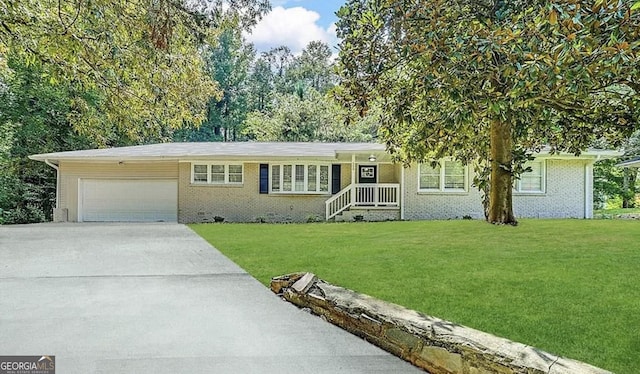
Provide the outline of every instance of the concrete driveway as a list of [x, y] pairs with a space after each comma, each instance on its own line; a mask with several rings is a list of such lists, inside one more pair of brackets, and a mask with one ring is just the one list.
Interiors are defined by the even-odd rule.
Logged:
[[364, 373], [417, 373], [422, 371], [346, 332], [281, 300], [185, 226], [176, 224], [43, 224], [18, 226], [0, 226], [0, 355], [56, 355], [57, 373]]

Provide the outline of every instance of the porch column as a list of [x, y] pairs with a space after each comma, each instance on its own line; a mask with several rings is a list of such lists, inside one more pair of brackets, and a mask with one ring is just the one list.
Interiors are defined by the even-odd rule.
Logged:
[[351, 168], [351, 191], [350, 195], [351, 201], [350, 200], [351, 205], [354, 205], [355, 201], [355, 196], [356, 190], [355, 186], [356, 180], [356, 155], [352, 153]]
[[355, 178], [356, 176], [356, 155], [354, 154], [352, 154], [351, 169], [351, 184], [355, 184], [356, 182]]

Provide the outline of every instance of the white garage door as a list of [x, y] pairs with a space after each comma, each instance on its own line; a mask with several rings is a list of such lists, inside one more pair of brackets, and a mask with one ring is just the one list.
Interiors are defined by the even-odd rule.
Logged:
[[91, 222], [104, 222], [115, 221], [138, 222], [177, 221], [177, 180], [119, 180], [109, 179], [101, 180], [83, 179], [80, 185], [80, 221]]

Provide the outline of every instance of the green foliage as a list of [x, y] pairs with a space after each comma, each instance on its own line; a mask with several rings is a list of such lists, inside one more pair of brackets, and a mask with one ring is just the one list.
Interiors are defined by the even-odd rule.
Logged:
[[272, 78], [275, 92], [280, 93], [290, 92], [294, 85], [290, 80], [289, 70], [294, 60], [294, 57], [289, 47], [285, 46], [278, 46], [266, 52], [263, 52], [261, 57], [268, 65], [271, 72], [271, 80]]
[[608, 219], [615, 218], [619, 215], [623, 214], [636, 215], [640, 215], [640, 208], [621, 208], [613, 208], [599, 209], [594, 211], [594, 218]]
[[377, 135], [379, 111], [374, 111], [368, 116], [345, 124], [345, 118], [349, 118], [345, 110], [335, 103], [330, 95], [335, 81], [330, 49], [327, 44], [316, 41], [308, 44], [299, 57], [294, 57], [288, 47], [277, 47], [265, 53], [254, 63], [250, 86], [249, 102], [253, 104], [253, 111], [248, 114], [243, 132], [248, 139], [262, 141], [372, 141]]
[[330, 282], [422, 312], [528, 344], [562, 356], [578, 359], [623, 374], [640, 373], [640, 347], [637, 343], [637, 330], [629, 327], [640, 325], [640, 289], [636, 270], [640, 267], [640, 226], [638, 222], [618, 220], [523, 220], [519, 228], [488, 225], [478, 221], [452, 221], [271, 225], [244, 224], [230, 225], [191, 225], [193, 229], [261, 282], [267, 285], [271, 277], [299, 271], [309, 271]]
[[509, 139], [511, 155], [491, 168], [505, 170], [517, 177], [518, 168], [530, 155], [545, 146], [550, 146], [552, 151], [578, 153], [599, 138], [616, 147], [638, 127], [640, 115], [640, 12], [631, 8], [633, 1], [543, 1], [425, 0], [409, 2], [361, 0], [350, 0], [338, 13], [337, 32], [342, 39], [338, 70], [342, 79], [337, 95], [346, 107], [355, 112], [366, 113], [372, 99], [383, 101], [383, 115], [380, 134], [390, 150], [405, 162], [452, 156], [466, 162], [486, 162], [491, 156], [490, 130], [495, 124], [508, 125], [497, 140]]
[[238, 29], [229, 29], [221, 34], [217, 45], [208, 51], [208, 65], [213, 79], [217, 82], [222, 93], [221, 98], [213, 97], [208, 104], [206, 120], [199, 126], [189, 126], [177, 131], [173, 140], [188, 141], [232, 141], [243, 140], [280, 141], [369, 141], [376, 135], [377, 123], [374, 115], [354, 122], [352, 126], [344, 126], [345, 112], [327, 96], [336, 81], [329, 45], [319, 41], [310, 42], [299, 56], [294, 56], [286, 45], [273, 48], [256, 58], [254, 49], [244, 41]]
[[4, 1], [0, 2], [2, 17], [0, 31], [0, 62], [10, 56], [30, 64], [42, 64], [43, 78], [51, 83], [65, 82], [79, 88], [81, 92], [96, 93], [99, 105], [90, 97], [79, 95], [72, 97], [73, 114], [68, 118], [78, 133], [96, 138], [106, 135], [102, 128], [105, 123], [112, 125], [130, 138], [142, 140], [150, 137], [167, 139], [172, 128], [180, 128], [185, 122], [198, 124], [205, 119], [206, 106], [210, 98], [219, 94], [218, 86], [206, 75], [205, 64], [200, 53], [202, 45], [214, 43], [221, 27], [228, 25], [251, 26], [258, 17], [270, 8], [267, 0], [200, 1], [164, 0], [149, 2], [116, 2], [101, 0], [87, 2], [51, 1]]
[[266, 112], [255, 111], [249, 114], [247, 118], [244, 133], [249, 139], [260, 141], [323, 141], [328, 142], [365, 141], [372, 141], [376, 134], [377, 124], [373, 114], [349, 126], [345, 126], [343, 120], [346, 115], [342, 109], [328, 96], [309, 88], [300, 94], [275, 94], [273, 109]]
[[[615, 165], [621, 160], [615, 159], [601, 161], [594, 165], [594, 203], [596, 208], [606, 207], [631, 208], [635, 206], [635, 201], [638, 190], [638, 169], [620, 168]], [[618, 204], [613, 202], [618, 200]]]
[[222, 97], [211, 97], [207, 105], [206, 119], [199, 126], [189, 126], [177, 131], [174, 136], [174, 140], [183, 141], [227, 141], [240, 140], [240, 130], [248, 112], [249, 88], [249, 68], [255, 57], [255, 52], [252, 45], [246, 43], [242, 37], [239, 29], [229, 28], [220, 33], [217, 44], [211, 47], [205, 52], [207, 67], [213, 81], [217, 82]]
[[[268, 0], [200, 0], [192, 1], [174, 0], [114, 2], [104, 0], [90, 1], [0, 1], [0, 152], [0, 223], [26, 223], [50, 219], [55, 201], [55, 170], [42, 163], [30, 161], [27, 155], [84, 148], [128, 145], [171, 140], [175, 129], [187, 124], [196, 126], [217, 110], [224, 126], [237, 126], [244, 118], [236, 118], [234, 106], [237, 97], [228, 93], [234, 82], [226, 85], [225, 60], [217, 57], [216, 52], [235, 53], [236, 36], [257, 21], [270, 8]], [[216, 43], [219, 37], [221, 47], [210, 48], [210, 59], [204, 61], [202, 52]], [[221, 34], [221, 30], [236, 30], [228, 34]], [[227, 100], [221, 105], [217, 100], [222, 97]]]
[[332, 88], [336, 79], [333, 69], [330, 48], [327, 44], [319, 41], [312, 41], [303, 50], [300, 56], [293, 56], [289, 48], [285, 46], [273, 48], [269, 51], [262, 53], [262, 56], [255, 61], [250, 79], [251, 83], [251, 110], [264, 112], [272, 109], [274, 94], [297, 94], [301, 99], [307, 89], [311, 89], [324, 94]]
[[312, 41], [305, 48], [300, 56], [295, 58], [288, 72], [292, 81], [300, 83], [307, 87], [310, 87], [323, 94], [328, 92], [334, 85], [336, 78], [333, 72], [333, 65], [331, 61], [331, 51], [329, 46], [325, 43], [318, 41]]
[[[594, 202], [596, 209], [606, 206], [609, 207], [613, 206], [624, 208], [631, 208], [635, 206], [637, 193], [640, 189], [638, 185], [640, 183], [637, 168], [620, 168], [615, 165], [621, 162], [636, 158], [640, 155], [640, 131], [638, 131], [623, 143], [624, 155], [618, 159], [604, 160], [596, 163], [593, 170], [594, 180]], [[619, 204], [614, 203], [613, 199], [619, 201]]]
[[26, 156], [36, 153], [43, 153], [89, 147], [95, 144], [76, 134], [68, 119], [72, 112], [71, 96], [75, 89], [67, 84], [52, 84], [47, 80], [42, 80], [43, 70], [35, 64], [28, 66], [22, 62], [11, 59], [7, 64], [12, 70], [12, 74], [4, 79], [4, 86], [0, 93], [0, 209], [3, 223], [22, 223], [39, 222], [50, 219], [55, 202], [55, 171], [43, 163], [30, 160]]
[[5, 211], [0, 208], [0, 224], [18, 224], [37, 223], [46, 221], [47, 219], [40, 205], [28, 204], [24, 206], [18, 206], [14, 209], [9, 210]]

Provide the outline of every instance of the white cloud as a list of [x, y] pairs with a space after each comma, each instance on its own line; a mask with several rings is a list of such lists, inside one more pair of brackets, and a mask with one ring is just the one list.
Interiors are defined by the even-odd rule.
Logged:
[[317, 12], [300, 7], [284, 8], [278, 5], [255, 26], [250, 34], [244, 34], [248, 41], [254, 43], [258, 51], [266, 51], [273, 47], [277, 47], [283, 45], [288, 46], [294, 54], [298, 54], [309, 42], [319, 40], [328, 43], [333, 50], [337, 43], [337, 39], [335, 33], [335, 26], [333, 23], [327, 30], [316, 23], [321, 18]]

